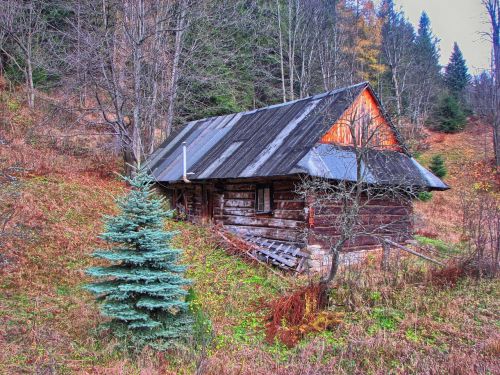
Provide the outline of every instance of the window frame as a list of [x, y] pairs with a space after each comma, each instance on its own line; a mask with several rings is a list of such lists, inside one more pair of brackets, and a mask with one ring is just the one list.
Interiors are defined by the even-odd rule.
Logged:
[[[257, 184], [255, 190], [255, 213], [258, 215], [272, 214], [273, 212], [274, 205], [273, 198], [273, 189], [271, 184]], [[259, 190], [263, 190], [265, 191], [265, 189], [269, 189], [269, 210], [259, 210]], [[264, 199], [263, 206], [265, 209], [265, 192], [264, 194]]]

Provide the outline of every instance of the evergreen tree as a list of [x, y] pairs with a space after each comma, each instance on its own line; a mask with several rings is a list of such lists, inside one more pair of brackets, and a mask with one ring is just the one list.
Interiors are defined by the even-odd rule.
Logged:
[[98, 300], [102, 301], [101, 312], [112, 319], [109, 325], [116, 336], [130, 342], [136, 350], [147, 345], [158, 350], [164, 350], [189, 333], [191, 322], [185, 297], [187, 293], [184, 287], [190, 282], [182, 276], [186, 267], [177, 264], [181, 251], [171, 247], [171, 240], [175, 233], [163, 230], [164, 220], [169, 213], [163, 209], [163, 200], [153, 194], [151, 178], [144, 173], [140, 173], [133, 179], [125, 178], [133, 188], [127, 195], [116, 200], [121, 213], [116, 216], [106, 217], [105, 230], [100, 236], [103, 240], [112, 245], [111, 249], [97, 249], [92, 256], [112, 262], [109, 266], [94, 267], [87, 270], [87, 274], [102, 280], [88, 285], [87, 289], [98, 296]]
[[437, 177], [442, 178], [446, 176], [447, 172], [444, 160], [444, 158], [439, 154], [436, 155], [431, 158], [431, 162], [429, 166], [430, 169]]
[[463, 129], [466, 123], [466, 116], [463, 110], [457, 100], [454, 96], [449, 94], [442, 97], [438, 106], [435, 111], [434, 117], [434, 121], [438, 129], [439, 130], [450, 133], [459, 131]]
[[439, 40], [433, 35], [430, 24], [430, 19], [424, 11], [420, 19], [417, 35], [414, 47], [414, 58], [415, 66], [413, 79], [414, 83], [411, 96], [413, 98], [411, 111], [415, 117], [414, 121], [418, 123], [421, 119], [425, 121], [429, 114], [433, 112], [434, 105], [437, 101], [438, 93], [442, 84], [441, 67], [439, 64], [439, 51], [438, 44]]
[[426, 13], [427, 12], [422, 12], [419, 22], [419, 25], [416, 40], [417, 57], [423, 68], [430, 69], [429, 74], [438, 74], [440, 70], [439, 59], [438, 39], [432, 34], [430, 23], [430, 19]]
[[467, 68], [466, 63], [460, 50], [457, 43], [455, 41], [449, 63], [445, 69], [445, 82], [449, 92], [453, 95], [462, 103], [464, 102], [464, 91], [467, 86], [470, 79]]

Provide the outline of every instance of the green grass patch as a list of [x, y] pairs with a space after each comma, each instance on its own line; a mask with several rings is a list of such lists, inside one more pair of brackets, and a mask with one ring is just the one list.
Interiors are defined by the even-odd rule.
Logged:
[[414, 237], [420, 245], [429, 245], [433, 247], [437, 250], [443, 255], [451, 255], [456, 254], [462, 252], [459, 246], [445, 242], [445, 241], [441, 240], [418, 235], [415, 235]]
[[371, 313], [371, 317], [374, 321], [374, 323], [368, 327], [368, 334], [374, 334], [380, 330], [395, 331], [400, 321], [404, 318], [404, 314], [402, 312], [395, 309], [387, 308], [382, 308], [378, 307], [373, 309]]

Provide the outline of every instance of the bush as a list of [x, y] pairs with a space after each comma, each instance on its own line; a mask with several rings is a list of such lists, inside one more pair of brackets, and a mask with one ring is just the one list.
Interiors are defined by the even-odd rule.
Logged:
[[451, 95], [445, 95], [441, 100], [434, 115], [434, 122], [438, 130], [448, 133], [451, 133], [461, 131], [465, 127], [466, 121], [466, 116], [464, 111], [455, 97]]
[[447, 172], [446, 166], [445, 165], [444, 158], [440, 154], [434, 155], [431, 160], [431, 162], [429, 166], [430, 169], [437, 177], [442, 178], [446, 176]]
[[431, 192], [425, 191], [421, 191], [417, 196], [417, 198], [421, 201], [426, 202], [432, 199], [433, 196]]

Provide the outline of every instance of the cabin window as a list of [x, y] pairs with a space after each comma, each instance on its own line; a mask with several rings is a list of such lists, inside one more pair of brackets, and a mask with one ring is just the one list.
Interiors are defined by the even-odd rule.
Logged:
[[271, 187], [269, 186], [258, 186], [256, 190], [256, 212], [259, 213], [270, 213], [272, 210]]

